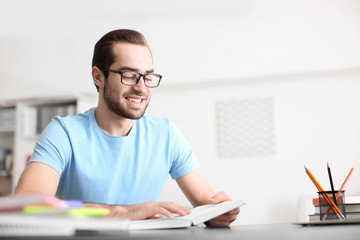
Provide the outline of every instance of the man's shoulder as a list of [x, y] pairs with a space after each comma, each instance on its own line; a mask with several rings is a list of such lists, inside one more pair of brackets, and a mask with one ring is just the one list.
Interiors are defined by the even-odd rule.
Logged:
[[166, 129], [170, 129], [174, 128], [174, 123], [169, 119], [164, 117], [160, 117], [150, 116], [144, 115], [138, 122], [140, 126], [142, 126], [148, 129], [152, 128], [153, 129], [161, 129], [165, 130]]
[[73, 127], [77, 128], [81, 126], [83, 126], [87, 128], [92, 120], [93, 109], [90, 109], [86, 111], [85, 112], [76, 114], [77, 115], [70, 115], [62, 117], [58, 117], [58, 116], [53, 119], [56, 122], [60, 123], [63, 127], [68, 128], [73, 128]]
[[167, 118], [163, 117], [159, 117], [153, 116], [144, 115], [141, 119], [139, 119], [140, 122], [144, 124], [157, 124], [155, 125], [160, 124], [160, 125], [163, 124], [168, 124], [172, 122]]
[[79, 113], [74, 115], [70, 115], [63, 117], [59, 118], [65, 121], [70, 121], [74, 122], [81, 121], [89, 121], [91, 119], [94, 109], [92, 108], [82, 113]]

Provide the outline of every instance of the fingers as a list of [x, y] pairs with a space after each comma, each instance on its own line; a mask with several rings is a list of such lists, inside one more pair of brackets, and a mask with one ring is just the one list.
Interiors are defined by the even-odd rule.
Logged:
[[169, 218], [173, 218], [174, 217], [173, 214], [177, 214], [181, 216], [184, 216], [190, 213], [190, 211], [183, 207], [179, 205], [172, 202], [150, 202], [147, 204], [151, 205], [148, 207], [152, 208], [154, 214], [159, 214], [165, 216]]
[[240, 209], [241, 208], [237, 208], [237, 209], [232, 210], [227, 213], [226, 213], [211, 220], [205, 224], [211, 227], [229, 227], [232, 222], [236, 220], [238, 213], [239, 215]]
[[215, 204], [220, 203], [222, 202], [231, 200], [225, 192], [219, 192], [217, 193], [209, 199], [209, 204]]
[[177, 214], [181, 216], [185, 216], [191, 212], [187, 209], [179, 205], [172, 202], [160, 202], [152, 201], [154, 202], [149, 202], [141, 204], [127, 206], [125, 207], [127, 210], [126, 217], [132, 220], [139, 220], [153, 218], [158, 218], [160, 214], [161, 215], [170, 218], [174, 218], [173, 214]]
[[218, 228], [223, 228], [230, 227], [230, 226], [233, 221], [229, 221], [219, 220], [214, 219], [209, 221], [205, 224], [209, 227]]

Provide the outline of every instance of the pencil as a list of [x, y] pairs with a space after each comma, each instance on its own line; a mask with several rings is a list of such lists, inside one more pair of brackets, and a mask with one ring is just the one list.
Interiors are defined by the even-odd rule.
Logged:
[[[340, 190], [344, 190], [343, 189], [346, 184], [354, 169], [355, 168], [351, 168], [351, 169], [349, 173], [343, 183], [340, 189]], [[338, 194], [339, 196], [339, 193]]]
[[[342, 186], [341, 186], [339, 191], [336, 195], [336, 199], [338, 199], [341, 193], [341, 192], [344, 188], [346, 184], [354, 169], [355, 168], [351, 168], [351, 169], [343, 183]], [[325, 215], [324, 219], [325, 219], [327, 215], [328, 215], [331, 209], [330, 207], [329, 207], [326, 212]]]
[[337, 206], [337, 203], [335, 193], [333, 182], [331, 171], [329, 165], [329, 163], [327, 163], [327, 167], [329, 179], [332, 192], [333, 198], [333, 200], [336, 206]]
[[[333, 202], [329, 196], [325, 193], [322, 193], [322, 195], [335, 214], [336, 214], [339, 219], [345, 218], [341, 216], [342, 215], [342, 214], [338, 208], [337, 207]], [[319, 192], [324, 192], [324, 190], [309, 170], [305, 167], [306, 172], [317, 188]]]
[[[345, 218], [341, 212], [338, 208], [334, 203], [330, 197], [325, 193], [322, 193], [322, 195], [333, 211], [337, 216], [340, 219], [345, 219]], [[309, 170], [304, 166], [307, 174], [314, 184], [319, 191], [320, 192], [324, 192], [324, 190]]]

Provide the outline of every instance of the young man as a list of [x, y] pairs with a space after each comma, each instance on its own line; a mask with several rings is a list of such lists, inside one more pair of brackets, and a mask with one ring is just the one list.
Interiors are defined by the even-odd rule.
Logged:
[[[152, 55], [145, 39], [141, 33], [131, 30], [115, 30], [104, 35], [95, 45], [92, 72], [93, 81], [99, 93], [98, 106], [78, 115], [61, 118], [55, 117], [44, 131], [36, 145], [33, 155], [19, 180], [15, 193], [34, 191], [55, 195], [63, 199], [80, 199], [90, 207], [108, 207], [111, 211], [111, 215], [133, 219], [147, 219], [159, 214], [172, 218], [172, 213], [183, 215], [189, 214], [188, 210], [172, 202], [161, 202], [157, 200], [168, 174], [175, 180], [193, 206], [217, 203], [231, 199], [223, 192], [214, 193], [201, 173], [198, 169], [198, 163], [190, 147], [178, 129], [170, 120], [144, 116], [152, 94], [152, 89], [158, 86], [162, 76], [154, 73]], [[240, 210], [236, 209], [208, 222], [212, 226], [229, 226], [235, 219]]]

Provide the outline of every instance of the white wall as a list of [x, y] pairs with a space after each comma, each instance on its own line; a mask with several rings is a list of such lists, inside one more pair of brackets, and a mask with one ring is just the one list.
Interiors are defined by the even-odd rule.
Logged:
[[[224, 190], [234, 198], [243, 198], [248, 204], [242, 211], [239, 223], [293, 222], [297, 217], [298, 199], [304, 196], [311, 198], [316, 191], [303, 171], [303, 164], [307, 165], [324, 185], [327, 181], [325, 167], [327, 161], [332, 164], [333, 174], [342, 178], [353, 165], [358, 170], [360, 128], [359, 119], [360, 88], [359, 84], [360, 52], [360, 2], [356, 0], [309, 0], [299, 1], [277, 0], [270, 1], [262, 0], [193, 1], [139, 0], [135, 1], [95, 0], [91, 1], [0, 0], [0, 102], [9, 99], [29, 97], [67, 95], [82, 93], [96, 93], [90, 75], [92, 51], [95, 43], [106, 32], [116, 28], [132, 28], [142, 31], [148, 38], [154, 55], [156, 71], [164, 75], [161, 87], [155, 91], [149, 114], [166, 115], [179, 125], [191, 143], [202, 165], [203, 171], [215, 190]], [[217, 100], [250, 98], [263, 96], [274, 96], [275, 104], [277, 154], [270, 157], [238, 159], [220, 159], [216, 157], [216, 145], [214, 104]], [[172, 199], [188, 204], [170, 180], [165, 187], [162, 199]], [[359, 173], [355, 172], [347, 187], [348, 192], [360, 194]]]
[[[284, 75], [251, 79], [224, 79], [219, 83], [207, 82], [180, 87], [172, 87], [159, 89], [153, 93], [152, 104], [149, 113], [158, 116], [166, 116], [175, 121], [192, 145], [202, 166], [202, 170], [216, 192], [224, 190], [233, 198], [242, 198], [248, 203], [243, 208], [237, 223], [271, 223], [294, 222], [300, 220], [307, 220], [307, 214], [312, 213], [311, 199], [316, 196], [317, 190], [304, 171], [304, 164], [308, 167], [325, 189], [330, 189], [326, 165], [328, 161], [332, 169], [335, 187], [339, 188], [352, 167], [356, 168], [345, 189], [347, 194], [360, 194], [360, 80], [360, 67], [356, 70], [321, 72], [308, 74]], [[269, 156], [225, 159], [217, 157], [216, 146], [216, 110], [215, 105], [217, 101], [250, 99], [272, 97], [275, 103], [276, 154]], [[168, 180], [161, 199], [176, 201], [188, 206], [187, 201], [176, 187], [174, 181]]]
[[0, 94], [1, 99], [17, 98], [27, 96], [62, 94], [85, 92], [95, 92], [91, 80], [90, 70], [93, 46], [102, 35], [115, 28], [132, 28], [140, 30], [147, 36], [154, 54], [156, 70], [165, 76], [164, 83], [173, 84], [254, 76], [266, 76], [276, 74], [305, 72], [319, 70], [350, 68], [360, 66], [360, 2], [355, 0], [311, 0], [299, 1], [277, 0], [270, 1], [230, 0], [221, 2], [204, 0], [194, 1], [189, 0], [175, 1], [157, 0], [153, 1], [139, 0], [132, 1], [100, 0], [57, 1], [35, 0], [0, 0], [0, 79], [1, 83]]

